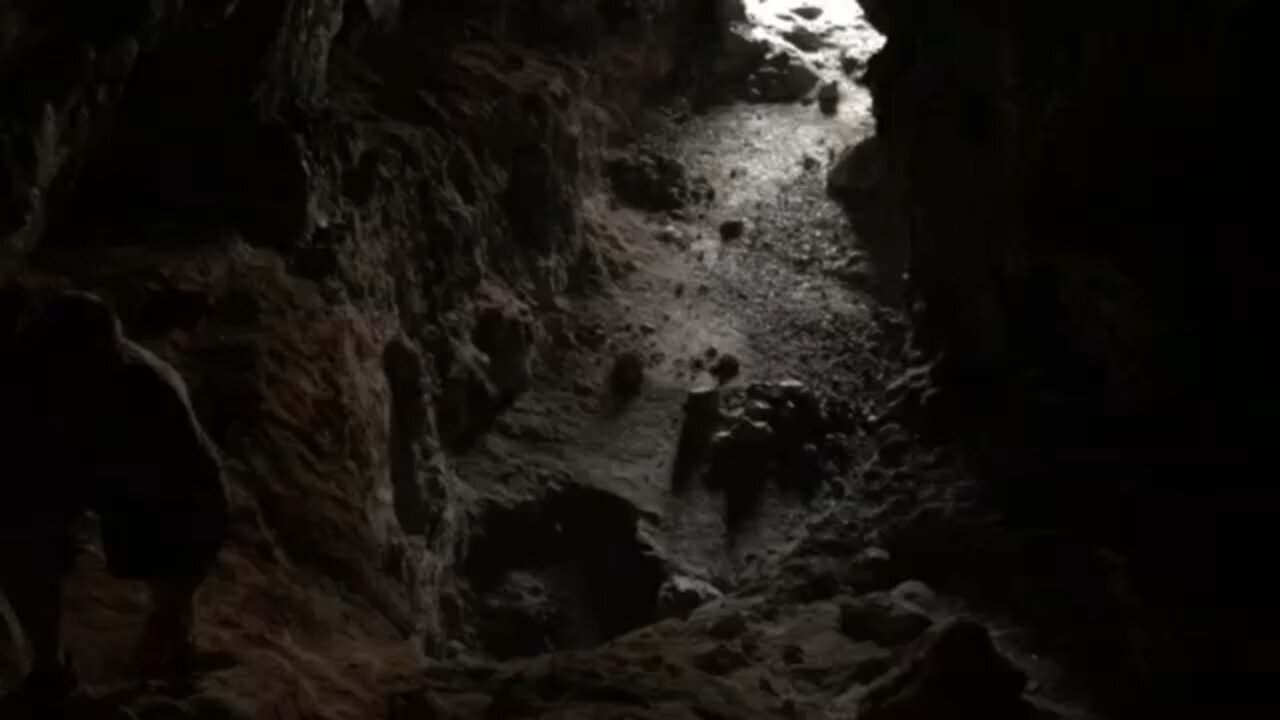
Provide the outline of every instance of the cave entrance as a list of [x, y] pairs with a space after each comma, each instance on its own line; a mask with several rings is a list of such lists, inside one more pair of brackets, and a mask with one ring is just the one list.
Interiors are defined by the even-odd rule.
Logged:
[[747, 0], [745, 4], [749, 18], [754, 22], [767, 26], [782, 27], [791, 14], [810, 20], [824, 19], [832, 23], [849, 26], [861, 18], [860, 6], [855, 2], [849, 2], [845, 0], [804, 0], [800, 2], [793, 0]]

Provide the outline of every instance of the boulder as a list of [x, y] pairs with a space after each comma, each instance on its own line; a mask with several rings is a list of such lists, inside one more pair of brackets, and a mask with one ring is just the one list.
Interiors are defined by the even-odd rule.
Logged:
[[695, 654], [692, 659], [693, 665], [704, 672], [718, 676], [725, 675], [749, 666], [750, 661], [741, 650], [724, 643], [716, 643], [710, 647]]
[[709, 465], [705, 479], [709, 486], [727, 491], [731, 498], [742, 500], [755, 496], [764, 484], [772, 470], [776, 453], [776, 439], [770, 425], [740, 416], [729, 429], [716, 433], [711, 440]]
[[556, 647], [559, 643], [558, 634], [570, 624], [571, 614], [568, 601], [542, 578], [529, 573], [513, 572], [506, 577], [500, 585], [485, 594], [482, 606], [478, 610], [480, 620], [477, 624], [486, 650], [501, 659], [539, 655]]
[[748, 80], [746, 92], [747, 99], [752, 101], [777, 103], [794, 102], [806, 96], [820, 80], [818, 73], [804, 61], [792, 53], [784, 52], [775, 52], [766, 58], [764, 65], [755, 71]]
[[745, 0], [716, 0], [719, 19], [722, 23], [739, 23], [746, 22], [748, 19]]
[[718, 380], [722, 383], [727, 383], [738, 375], [740, 371], [740, 363], [736, 356], [729, 354], [724, 354], [719, 357], [710, 368], [710, 373]]
[[923, 609], [929, 609], [936, 604], [936, 595], [930, 587], [921, 581], [917, 580], [908, 580], [899, 584], [890, 591], [890, 595], [895, 601]]
[[1021, 697], [1027, 681], [1025, 675], [997, 651], [987, 630], [980, 624], [967, 620], [956, 620], [937, 628], [925, 637], [908, 660], [868, 689], [858, 717], [862, 720], [969, 720], [976, 717], [985, 720], [1030, 720], [1034, 709]]
[[740, 238], [745, 234], [746, 226], [745, 220], [737, 219], [723, 221], [719, 227], [719, 232], [722, 239], [726, 241], [732, 241]]
[[731, 612], [712, 621], [708, 631], [712, 637], [722, 640], [732, 640], [742, 635], [747, 630], [747, 624], [741, 612]]
[[534, 332], [534, 323], [531, 314], [522, 306], [510, 304], [494, 304], [482, 308], [477, 312], [476, 324], [472, 333], [472, 342], [487, 358], [488, 375], [495, 388], [509, 399], [526, 391], [532, 382], [532, 363]]
[[802, 25], [798, 25], [782, 33], [783, 38], [799, 49], [806, 52], [816, 52], [826, 46], [827, 42], [821, 35]]
[[690, 200], [698, 194], [682, 163], [672, 156], [652, 150], [631, 148], [611, 151], [605, 157], [604, 168], [614, 194], [624, 203], [633, 207], [654, 212], [669, 212], [685, 207]]
[[723, 593], [713, 585], [705, 581], [681, 575], [673, 575], [662, 583], [658, 591], [656, 610], [659, 618], [685, 618], [698, 607], [723, 597]]
[[841, 632], [857, 640], [868, 640], [885, 647], [892, 647], [908, 643], [919, 637], [932, 623], [931, 619], [920, 609], [908, 603], [900, 601], [886, 593], [872, 593], [842, 603], [840, 607]]
[[737, 81], [749, 75], [762, 65], [773, 47], [768, 40], [753, 33], [752, 27], [744, 25], [735, 25], [725, 33], [721, 53], [716, 60], [715, 73], [720, 79], [727, 81]]
[[882, 153], [878, 141], [872, 137], [842, 151], [835, 163], [830, 168], [827, 178], [828, 193], [839, 200], [859, 207], [875, 200], [882, 186], [885, 173]]
[[851, 49], [841, 54], [840, 61], [841, 69], [848, 75], [854, 75], [866, 69], [867, 63], [865, 57], [855, 50]]
[[690, 439], [697, 438], [709, 438], [720, 418], [720, 394], [719, 389], [713, 386], [694, 388], [687, 394], [684, 406], [684, 422], [682, 434]]
[[834, 114], [841, 98], [839, 83], [833, 80], [823, 83], [818, 92], [818, 100], [820, 108], [825, 114]]
[[858, 553], [851, 561], [847, 577], [850, 584], [856, 591], [875, 591], [888, 589], [892, 586], [893, 566], [892, 558], [889, 552], [879, 547], [869, 547]]

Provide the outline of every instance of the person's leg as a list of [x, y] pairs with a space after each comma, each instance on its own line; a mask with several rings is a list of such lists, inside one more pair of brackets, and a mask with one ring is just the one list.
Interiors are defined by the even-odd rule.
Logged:
[[138, 645], [136, 658], [141, 672], [146, 675], [156, 675], [164, 673], [183, 661], [192, 646], [195, 615], [194, 602], [199, 583], [199, 579], [177, 579], [173, 580], [154, 580], [149, 583], [152, 608]]
[[75, 672], [63, 653], [61, 631], [61, 598], [62, 584], [60, 576], [43, 574], [6, 574], [0, 581], [0, 590], [7, 600], [21, 635], [27, 646], [30, 657], [30, 669], [21, 687], [0, 699], [0, 716], [16, 711], [27, 712], [34, 708], [56, 705], [73, 695], [78, 687], [78, 680]]
[[61, 629], [61, 578], [56, 576], [35, 575], [31, 576], [12, 576], [0, 578], [0, 587], [8, 601], [29, 650], [32, 674], [61, 669], [63, 665]]

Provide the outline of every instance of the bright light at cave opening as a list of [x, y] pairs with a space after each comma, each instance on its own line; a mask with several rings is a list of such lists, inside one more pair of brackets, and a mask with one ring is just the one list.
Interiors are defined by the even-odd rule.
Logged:
[[745, 0], [745, 5], [750, 16], [759, 24], [770, 26], [777, 26], [786, 22], [780, 17], [793, 12], [798, 8], [809, 7], [823, 11], [816, 20], [820, 23], [828, 23], [841, 26], [850, 26], [863, 17], [861, 8], [855, 0]]
[[805, 28], [828, 40], [832, 45], [866, 60], [883, 45], [884, 38], [866, 22], [862, 8], [856, 0], [742, 0], [752, 23], [769, 35], [778, 36], [799, 27]]

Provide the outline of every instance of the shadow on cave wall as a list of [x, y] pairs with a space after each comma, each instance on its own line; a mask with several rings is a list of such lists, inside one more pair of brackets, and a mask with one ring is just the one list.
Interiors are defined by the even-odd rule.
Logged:
[[63, 186], [51, 188], [47, 245], [52, 248], [184, 243], [217, 237], [221, 231], [236, 229], [251, 243], [278, 247], [296, 239], [305, 226], [306, 186], [300, 147], [283, 125], [271, 121], [260, 104], [262, 65], [275, 39], [277, 3], [265, 3], [249, 10], [241, 9], [228, 23], [209, 30], [196, 24], [140, 56], [109, 126], [98, 131], [78, 172], [63, 173]]
[[[1147, 645], [1125, 671], [1101, 679], [1110, 700], [1127, 709], [1211, 704], [1231, 697], [1231, 680], [1280, 670], [1268, 649], [1280, 633], [1273, 619], [1274, 585], [1256, 572], [1280, 503], [1280, 489], [1268, 479], [1265, 418], [1276, 399], [1273, 343], [1260, 330], [1274, 303], [1256, 240], [1269, 206], [1256, 179], [1270, 170], [1262, 159], [1272, 122], [1260, 105], [1268, 30], [1259, 4], [1131, 2], [1008, 7], [863, 2], [890, 40], [868, 69], [886, 172], [867, 197], [887, 198], [900, 218], [890, 232], [910, 242], [912, 278], [922, 306], [916, 336], [937, 359], [932, 379], [943, 388], [925, 405], [916, 398], [902, 404], [928, 431], [967, 443], [995, 498], [1021, 529], [1051, 534], [1086, 557], [1096, 549], [1118, 552], [1127, 562], [1141, 599]], [[1048, 552], [1053, 578], [1035, 602], [1062, 605], [1065, 595], [1112, 591]], [[1074, 632], [1087, 665], [1120, 640], [1095, 626], [1096, 606], [1084, 601], [1063, 620]]]

